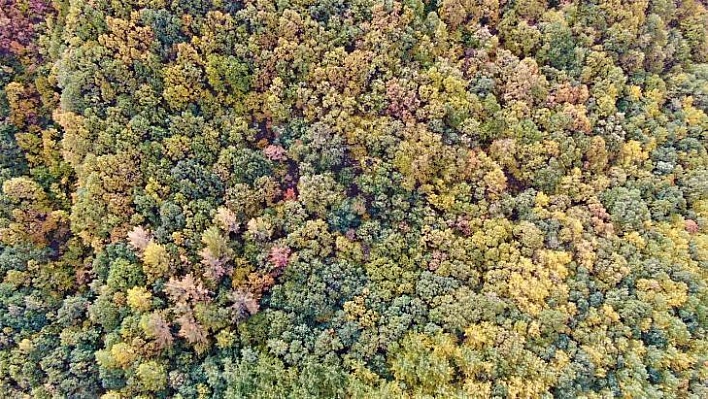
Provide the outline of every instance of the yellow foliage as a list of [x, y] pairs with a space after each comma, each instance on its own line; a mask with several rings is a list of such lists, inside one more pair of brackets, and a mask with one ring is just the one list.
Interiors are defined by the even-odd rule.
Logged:
[[627, 90], [628, 92], [629, 98], [633, 101], [638, 101], [642, 96], [642, 91], [641, 87], [634, 85], [630, 85]]
[[505, 190], [507, 185], [507, 179], [504, 173], [501, 169], [497, 167], [484, 175], [483, 180], [486, 185], [488, 193], [494, 198], [495, 198]]
[[648, 159], [648, 153], [642, 150], [642, 146], [640, 143], [634, 140], [630, 140], [623, 144], [620, 152], [620, 156], [623, 166], [629, 166], [635, 163], [638, 163]]
[[465, 329], [465, 345], [475, 350], [479, 350], [485, 347], [493, 345], [495, 341], [498, 332], [498, 328], [489, 322], [482, 322], [482, 323], [473, 325]]
[[703, 110], [700, 109], [693, 106], [693, 97], [689, 96], [684, 98], [682, 103], [684, 115], [686, 121], [689, 126], [697, 126], [701, 124], [706, 122], [706, 115]]
[[492, 383], [488, 381], [482, 382], [477, 381], [473, 379], [465, 379], [463, 385], [465, 392], [468, 396], [465, 396], [471, 399], [486, 399], [492, 397], [491, 393], [492, 387]]
[[151, 302], [152, 294], [143, 287], [136, 286], [128, 290], [127, 295], [127, 302], [130, 307], [134, 310], [139, 312], [143, 312], [151, 310]]
[[546, 194], [541, 191], [539, 191], [536, 196], [535, 201], [536, 206], [540, 207], [544, 207], [548, 206], [549, 202], [549, 198]]
[[23, 352], [28, 353], [33, 349], [33, 345], [31, 340], [30, 340], [26, 338], [24, 339], [18, 343], [18, 348]]
[[695, 236], [692, 240], [693, 252], [695, 254], [696, 260], [703, 262], [708, 261], [708, 234], [700, 234]]
[[56, 110], [53, 115], [54, 119], [64, 130], [63, 138], [61, 142], [62, 152], [63, 158], [72, 165], [76, 166], [80, 164], [91, 150], [93, 137], [90, 131], [86, 128], [84, 117], [70, 112], [65, 112], [60, 110]]
[[646, 246], [646, 242], [645, 241], [638, 232], [634, 231], [633, 231], [623, 237], [625, 238], [624, 239], [633, 244], [637, 247], [637, 248], [642, 249]]
[[216, 344], [220, 349], [224, 349], [231, 348], [236, 341], [237, 337], [235, 332], [229, 329], [225, 329], [221, 331], [216, 335]]
[[132, 347], [125, 343], [121, 342], [113, 345], [110, 351], [110, 355], [115, 362], [118, 366], [125, 369], [130, 366], [135, 359], [136, 355]]
[[154, 242], [150, 242], [145, 249], [143, 253], [143, 271], [151, 282], [166, 275], [169, 270], [170, 258], [168, 253], [164, 246], [161, 245]]

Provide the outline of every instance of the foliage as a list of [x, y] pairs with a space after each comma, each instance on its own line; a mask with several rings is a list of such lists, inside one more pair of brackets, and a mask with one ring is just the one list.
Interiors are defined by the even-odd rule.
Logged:
[[499, 0], [208, 1], [0, 0], [0, 397], [75, 398], [487, 398], [708, 397], [708, 6], [697, 0], [580, 1]]

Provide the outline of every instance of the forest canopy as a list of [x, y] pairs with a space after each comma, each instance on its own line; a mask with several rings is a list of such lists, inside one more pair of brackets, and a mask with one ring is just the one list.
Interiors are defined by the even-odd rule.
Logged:
[[708, 5], [697, 0], [0, 0], [0, 398], [612, 398], [707, 398], [708, 387]]

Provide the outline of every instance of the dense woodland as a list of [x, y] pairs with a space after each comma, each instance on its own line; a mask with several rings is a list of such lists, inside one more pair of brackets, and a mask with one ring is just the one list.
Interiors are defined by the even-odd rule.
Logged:
[[695, 0], [0, 0], [0, 398], [708, 398], [708, 5]]

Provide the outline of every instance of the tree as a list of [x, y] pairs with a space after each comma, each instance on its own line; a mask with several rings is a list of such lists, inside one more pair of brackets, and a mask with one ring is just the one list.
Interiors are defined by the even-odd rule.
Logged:
[[143, 315], [140, 322], [141, 326], [148, 338], [153, 339], [158, 350], [165, 349], [171, 347], [173, 343], [173, 337], [170, 328], [170, 326], [161, 313], [157, 312], [153, 312], [148, 314]]
[[619, 187], [609, 191], [604, 194], [604, 200], [605, 206], [609, 211], [613, 222], [620, 229], [625, 231], [641, 229], [644, 222], [650, 219], [650, 213], [648, 207], [641, 197], [641, 193], [635, 189], [628, 189], [623, 187]]
[[158, 279], [166, 275], [169, 270], [170, 264], [170, 256], [165, 247], [152, 241], [144, 248], [142, 259], [144, 263], [143, 267], [143, 271], [148, 279], [149, 282], [153, 282]]
[[155, 392], [160, 391], [165, 389], [167, 385], [167, 375], [165, 367], [154, 361], [148, 361], [150, 362], [141, 363], [137, 368], [136, 373], [144, 390]]

